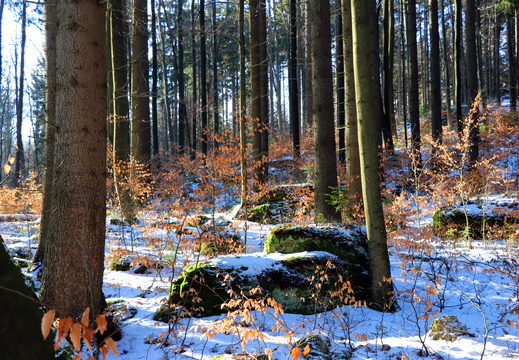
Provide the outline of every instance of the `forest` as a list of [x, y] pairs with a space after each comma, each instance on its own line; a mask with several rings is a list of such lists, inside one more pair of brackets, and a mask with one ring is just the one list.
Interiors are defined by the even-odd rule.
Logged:
[[[517, 107], [519, 76], [519, 0], [189, 0], [106, 0], [0, 0], [0, 235], [0, 360], [79, 359], [276, 359], [519, 359], [519, 183], [519, 115]], [[44, 40], [38, 50], [31, 46], [30, 29], [38, 31]]]

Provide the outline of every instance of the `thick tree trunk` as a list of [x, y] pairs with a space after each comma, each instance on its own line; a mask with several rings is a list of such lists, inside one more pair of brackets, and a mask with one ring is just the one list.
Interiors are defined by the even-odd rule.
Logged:
[[102, 289], [105, 244], [106, 194], [106, 117], [107, 113], [106, 66], [105, 3], [69, 0], [57, 2], [57, 15], [58, 23], [56, 43], [56, 114], [58, 129], [56, 133], [55, 158], [55, 180], [53, 190], [54, 208], [49, 222], [54, 236], [46, 245], [41, 292], [40, 296], [45, 304], [56, 309], [59, 317], [67, 316], [78, 317], [88, 306], [93, 316], [103, 312], [105, 305]]
[[334, 187], [337, 187], [337, 175], [336, 152], [333, 102], [333, 89], [331, 43], [330, 6], [329, 1], [310, 0], [308, 11], [311, 39], [311, 45], [313, 109], [313, 123], [315, 159], [314, 184], [315, 222], [333, 222], [340, 221], [340, 214], [330, 202], [330, 195]]
[[392, 311], [395, 307], [395, 301], [387, 247], [387, 238], [380, 190], [379, 169], [379, 160], [377, 148], [377, 119], [374, 104], [372, 70], [370, 65], [371, 55], [369, 47], [370, 40], [369, 35], [369, 13], [368, 4], [363, 0], [351, 0], [352, 14], [355, 81], [360, 152], [362, 179], [363, 202], [365, 211], [370, 261], [372, 307], [382, 311]]
[[394, 147], [393, 140], [393, 136], [397, 137], [396, 124], [394, 116], [394, 91], [393, 87], [394, 63], [394, 0], [384, 0], [383, 17], [384, 26], [383, 31], [383, 49], [384, 53], [383, 60], [383, 104], [384, 108], [383, 115], [383, 128], [388, 129], [385, 133], [385, 144], [388, 149], [392, 151]]

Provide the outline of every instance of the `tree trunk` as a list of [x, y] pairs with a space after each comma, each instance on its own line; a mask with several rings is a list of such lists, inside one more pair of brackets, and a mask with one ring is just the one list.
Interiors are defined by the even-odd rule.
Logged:
[[350, 0], [342, 0], [343, 39], [344, 45], [345, 84], [346, 118], [346, 153], [347, 157], [346, 168], [346, 174], [350, 193], [354, 201], [361, 201], [362, 197], [362, 191], [358, 134], [354, 71], [353, 60], [353, 44], [352, 31], [351, 4]]
[[26, 15], [27, 7], [26, 1], [22, 1], [22, 5], [21, 26], [22, 24], [21, 32], [20, 55], [19, 81], [16, 108], [17, 117], [16, 118], [16, 142], [15, 165], [15, 169], [13, 179], [13, 186], [17, 187], [20, 185], [20, 181], [23, 180], [25, 171], [24, 158], [24, 148], [22, 136], [23, 104], [24, 100], [25, 70], [26, 37], [27, 17]]
[[447, 26], [445, 12], [445, 5], [444, 1], [441, 1], [441, 13], [443, 46], [443, 63], [445, 75], [444, 77], [445, 81], [446, 109], [447, 123], [451, 129], [454, 128], [454, 122], [452, 121], [451, 108], [452, 101], [451, 94], [451, 77], [449, 55], [449, 43], [447, 32]]
[[308, 10], [311, 39], [311, 46], [313, 109], [313, 120], [312, 118], [314, 137], [315, 167], [314, 174], [314, 194], [315, 214], [314, 221], [319, 223], [340, 221], [340, 214], [330, 202], [330, 195], [333, 189], [337, 187], [337, 174], [333, 100], [333, 89], [331, 43], [330, 5], [329, 1], [310, 0]]
[[456, 113], [456, 119], [458, 135], [460, 137], [462, 136], [463, 126], [462, 101], [462, 71], [461, 67], [462, 49], [462, 5], [461, 0], [455, 0], [455, 21], [454, 44], [454, 55], [455, 91]]
[[124, 220], [132, 224], [135, 220], [135, 206], [128, 183], [129, 176], [128, 172], [129, 152], [129, 114], [128, 91], [128, 44], [127, 39], [129, 35], [126, 16], [125, 0], [112, 0], [108, 19], [110, 20], [109, 27], [110, 31], [108, 40], [109, 46], [109, 65], [110, 69], [108, 81], [110, 91], [109, 96], [110, 101], [108, 111], [112, 120], [110, 129], [111, 133], [109, 137], [112, 143], [114, 182], [115, 190], [120, 206], [121, 213]]
[[467, 127], [469, 127], [469, 162], [474, 167], [479, 155], [479, 114], [480, 98], [478, 95], [478, 74], [477, 57], [476, 34], [476, 7], [475, 0], [466, 0], [465, 4], [466, 6], [466, 40], [465, 44], [466, 48], [467, 80], [467, 86], [470, 108]]
[[206, 38], [205, 15], [205, 0], [200, 0], [199, 10], [200, 32], [200, 75], [200, 84], [201, 106], [201, 120], [202, 142], [201, 147], [203, 155], [207, 155], [208, 151], [208, 130], [209, 132], [208, 121], [207, 96], [207, 61]]
[[268, 155], [268, 62], [266, 48], [266, 12], [264, 0], [249, 0], [250, 30], [250, 50], [251, 54], [250, 58], [251, 90], [251, 117], [254, 123], [253, 146], [253, 157], [255, 162], [254, 167], [257, 179], [259, 183], [266, 183], [268, 175], [267, 157]]
[[437, 145], [441, 144], [442, 138], [442, 122], [441, 109], [442, 105], [441, 94], [441, 79], [440, 58], [440, 54], [438, 22], [438, 0], [429, 0], [429, 8], [430, 42], [431, 94], [431, 113], [432, 135], [433, 140]]
[[157, 44], [156, 21], [156, 9], [155, 0], [150, 0], [151, 13], [151, 31], [152, 67], [152, 79], [151, 102], [152, 112], [151, 117], [153, 145], [152, 150], [152, 156], [157, 158], [159, 154], [159, 146], [158, 123], [158, 61]]
[[394, 108], [393, 110], [394, 95], [393, 86], [394, 60], [394, 0], [384, 0], [383, 19], [384, 24], [383, 31], [383, 87], [383, 128], [386, 129], [384, 135], [385, 143], [385, 147], [391, 151], [394, 149], [393, 136], [397, 136], [396, 127], [396, 123], [394, 117]]
[[186, 144], [185, 136], [186, 128], [187, 110], [185, 94], [184, 59], [184, 51], [183, 8], [184, 0], [179, 0], [177, 9], [178, 43], [178, 65], [176, 71], [177, 71], [178, 87], [178, 95], [179, 99], [178, 106], [178, 117], [179, 115], [178, 124], [178, 139], [179, 151], [183, 155]]
[[213, 85], [213, 118], [214, 134], [213, 146], [216, 151], [218, 148], [218, 137], [220, 130], [219, 103], [218, 64], [217, 60], [218, 58], [218, 44], [217, 29], [216, 14], [217, 10], [216, 5], [216, 1], [213, 1], [212, 6], [212, 28], [213, 32], [212, 37], [212, 63]]
[[373, 89], [372, 70], [370, 65], [371, 55], [369, 46], [370, 42], [369, 27], [369, 9], [366, 0], [351, 0], [352, 14], [355, 81], [361, 165], [363, 201], [366, 219], [366, 223], [370, 261], [371, 290], [372, 306], [381, 311], [393, 311], [395, 307], [395, 302], [387, 245], [387, 238], [380, 190], [379, 171], [379, 161], [376, 138], [379, 134], [376, 125], [377, 121], [374, 103]]
[[420, 122], [419, 103], [419, 85], [418, 62], [416, 34], [416, 0], [408, 0], [407, 39], [409, 55], [410, 86], [409, 91], [409, 109], [411, 128], [412, 166], [415, 171], [418, 171], [422, 168], [421, 153]]
[[345, 100], [345, 86], [344, 43], [343, 39], [344, 35], [343, 30], [342, 12], [340, 8], [337, 13], [335, 22], [336, 32], [336, 87], [337, 109], [338, 146], [339, 162], [343, 167], [346, 163], [345, 124], [346, 119]]
[[[247, 92], [246, 83], [246, 64], [245, 35], [245, 0], [240, 0], [239, 5], [239, 40], [240, 62], [240, 102], [239, 106], [240, 128], [240, 159], [241, 181], [241, 207], [247, 209], [248, 201], [248, 183], [247, 160], [247, 130], [246, 107]], [[246, 245], [246, 233], [245, 235], [244, 245]]]
[[50, 219], [52, 218], [54, 210], [53, 199], [53, 189], [55, 176], [54, 159], [55, 140], [57, 123], [56, 114], [56, 49], [57, 19], [56, 8], [54, 0], [46, 0], [44, 8], [45, 24], [46, 84], [46, 128], [44, 164], [45, 168], [44, 173], [44, 183], [42, 207], [42, 213], [40, 223], [40, 232], [38, 246], [33, 262], [38, 266], [42, 264], [44, 259], [47, 245], [55, 236], [50, 225]]
[[78, 317], [89, 306], [92, 316], [103, 312], [105, 303], [102, 291], [105, 246], [106, 192], [106, 117], [107, 113], [106, 64], [105, 3], [81, 1], [59, 1], [56, 6], [58, 23], [56, 42], [56, 114], [58, 129], [56, 133], [55, 156], [55, 178], [53, 190], [54, 207], [50, 221], [53, 237], [46, 246], [41, 290], [40, 295], [43, 302], [50, 307], [56, 309], [59, 317]]
[[510, 104], [510, 111], [516, 111], [516, 100], [517, 96], [516, 87], [516, 69], [515, 62], [516, 64], [515, 49], [515, 33], [514, 18], [510, 15], [509, 15], [506, 22], [507, 28], [507, 39], [508, 61], [509, 90]]
[[151, 134], [149, 106], [148, 72], [149, 68], [148, 59], [148, 37], [147, 0], [134, 0], [134, 5], [132, 29], [133, 40], [132, 59], [132, 110], [131, 133], [131, 153], [134, 160], [142, 164], [149, 165], [151, 158]]
[[289, 91], [289, 105], [290, 123], [292, 138], [292, 150], [294, 159], [297, 160], [300, 158], [300, 98], [298, 80], [297, 40], [298, 31], [297, 22], [297, 0], [290, 0], [290, 45], [288, 65], [288, 69], [289, 77], [288, 81]]

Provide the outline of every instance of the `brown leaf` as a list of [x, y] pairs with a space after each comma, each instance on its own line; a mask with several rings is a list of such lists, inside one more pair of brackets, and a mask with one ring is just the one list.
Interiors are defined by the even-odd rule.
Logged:
[[88, 327], [90, 322], [90, 309], [91, 308], [87, 307], [84, 312], [81, 319], [81, 324], [82, 322], [83, 326]]
[[298, 360], [301, 354], [301, 351], [299, 347], [295, 347], [291, 350], [292, 360]]
[[115, 341], [110, 337], [108, 337], [104, 340], [105, 342], [105, 343], [116, 356], [119, 356], [119, 354], [117, 350], [117, 345]]
[[69, 335], [73, 346], [76, 351], [80, 351], [81, 349], [81, 335], [82, 325], [79, 323], [74, 323], [71, 328], [70, 331]]
[[65, 338], [68, 335], [70, 328], [74, 322], [72, 318], [68, 317], [67, 318], [59, 319], [58, 322], [57, 331], [58, 329], [58, 335], [54, 345], [55, 350], [59, 349], [61, 343]]
[[104, 314], [101, 314], [96, 316], [97, 331], [99, 331], [100, 334], [103, 334], [107, 329], [107, 321]]
[[48, 311], [43, 315], [41, 326], [43, 337], [45, 339], [47, 338], [50, 332], [51, 327], [54, 320], [55, 314], [55, 309], [52, 309]]
[[303, 354], [303, 356], [305, 356], [309, 354], [311, 350], [311, 348], [309, 344], [307, 344], [304, 349]]

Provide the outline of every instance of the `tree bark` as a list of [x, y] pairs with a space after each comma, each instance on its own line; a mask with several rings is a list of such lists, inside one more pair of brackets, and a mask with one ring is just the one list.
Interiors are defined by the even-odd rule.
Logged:
[[343, 39], [344, 45], [345, 84], [346, 118], [346, 153], [347, 157], [346, 168], [346, 174], [350, 193], [354, 201], [361, 201], [362, 197], [362, 191], [359, 148], [356, 103], [353, 58], [352, 18], [351, 17], [351, 4], [350, 0], [342, 0]]
[[438, 16], [438, 0], [429, 0], [429, 7], [430, 43], [430, 51], [431, 97], [431, 112], [432, 138], [437, 145], [441, 144], [442, 138], [442, 122], [441, 109], [442, 105], [441, 94], [441, 80], [440, 57], [439, 34], [438, 25], [439, 21]]
[[371, 291], [372, 307], [381, 311], [393, 311], [395, 307], [395, 302], [387, 245], [387, 236], [385, 226], [380, 189], [379, 170], [379, 160], [376, 141], [377, 133], [377, 119], [374, 104], [372, 70], [370, 65], [371, 55], [369, 47], [370, 42], [369, 31], [369, 13], [368, 4], [363, 0], [351, 0], [352, 14], [355, 79], [358, 124], [362, 181], [363, 202], [365, 211], [370, 261]]
[[178, 117], [179, 115], [178, 124], [179, 124], [178, 129], [179, 134], [178, 137], [179, 141], [178, 142], [180, 154], [183, 154], [186, 143], [185, 135], [186, 131], [187, 108], [186, 104], [185, 91], [184, 62], [184, 38], [183, 23], [184, 25], [183, 16], [183, 8], [184, 0], [178, 0], [177, 16], [178, 36], [178, 65], [177, 69], [178, 89], [178, 95], [179, 99], [178, 106]]
[[315, 214], [314, 221], [319, 223], [340, 221], [340, 214], [330, 202], [330, 195], [333, 189], [337, 187], [337, 176], [335, 130], [334, 123], [331, 42], [330, 5], [329, 1], [310, 0], [308, 10], [311, 39], [311, 46], [313, 109], [312, 119], [314, 136], [315, 168], [314, 173], [314, 194]]
[[132, 61], [132, 97], [131, 146], [131, 154], [134, 160], [142, 164], [149, 165], [151, 160], [151, 132], [149, 106], [149, 99], [148, 76], [149, 67], [148, 60], [148, 37], [147, 0], [134, 0], [134, 5], [132, 29], [133, 38]]
[[516, 73], [515, 40], [515, 33], [514, 18], [510, 15], [506, 19], [507, 31], [507, 39], [508, 61], [509, 90], [510, 106], [510, 111], [516, 111], [516, 100], [517, 96], [516, 85]]
[[33, 262], [39, 266], [43, 263], [46, 246], [55, 236], [50, 225], [50, 220], [54, 212], [53, 197], [53, 189], [55, 176], [54, 159], [55, 140], [57, 124], [56, 113], [56, 49], [57, 17], [55, 0], [46, 0], [44, 8], [45, 23], [46, 85], [46, 128], [44, 166], [44, 183], [42, 207], [42, 213], [40, 223], [40, 232], [38, 246]]
[[21, 28], [20, 59], [20, 63], [18, 83], [18, 90], [16, 106], [16, 141], [15, 164], [15, 169], [13, 179], [13, 186], [17, 187], [20, 185], [20, 181], [24, 178], [25, 169], [24, 158], [24, 146], [22, 136], [23, 110], [25, 77], [25, 67], [26, 45], [27, 9], [27, 5], [25, 1], [22, 1]]
[[56, 6], [58, 23], [56, 42], [56, 114], [58, 129], [56, 133], [55, 158], [55, 178], [53, 190], [54, 208], [49, 222], [54, 236], [46, 246], [41, 290], [40, 295], [43, 302], [50, 307], [56, 309], [59, 317], [78, 317], [89, 306], [92, 316], [103, 312], [105, 305], [102, 289], [105, 245], [106, 193], [106, 117], [107, 113], [105, 3], [69, 0], [58, 2]]
[[289, 109], [290, 123], [292, 138], [292, 150], [294, 159], [296, 160], [300, 158], [300, 98], [298, 80], [297, 40], [298, 31], [297, 22], [297, 0], [290, 0], [290, 47], [288, 65], [288, 69], [289, 77], [288, 81], [289, 91]]
[[419, 106], [419, 83], [418, 64], [417, 45], [416, 36], [417, 32], [416, 27], [416, 0], [408, 0], [407, 39], [409, 55], [409, 68], [410, 76], [409, 99], [409, 109], [411, 128], [411, 132], [412, 164], [414, 171], [418, 171], [422, 168], [421, 151], [420, 119]]
[[477, 57], [476, 34], [476, 5], [475, 0], [465, 0], [466, 12], [466, 48], [467, 80], [467, 86], [470, 110], [468, 119], [469, 143], [469, 163], [474, 166], [479, 156], [479, 114], [480, 98], [478, 95], [478, 74]]

